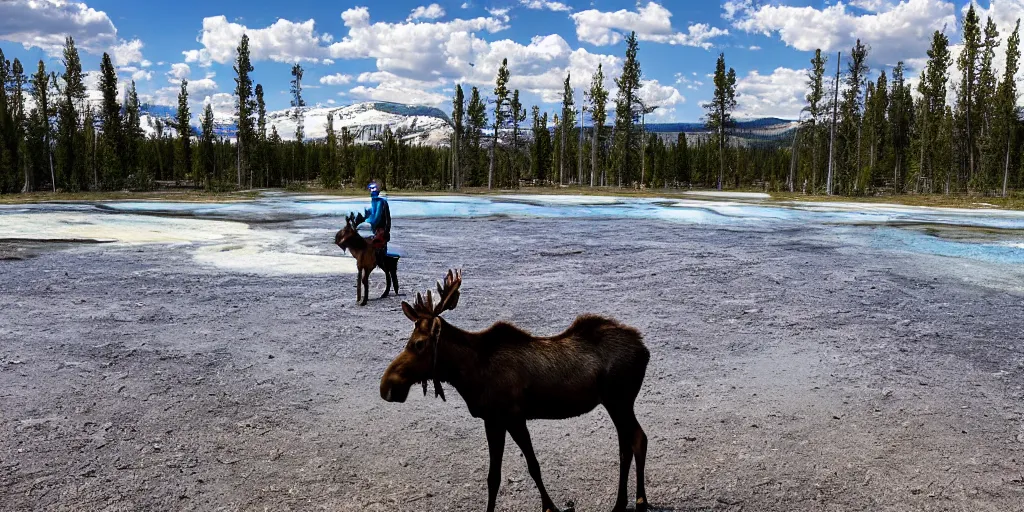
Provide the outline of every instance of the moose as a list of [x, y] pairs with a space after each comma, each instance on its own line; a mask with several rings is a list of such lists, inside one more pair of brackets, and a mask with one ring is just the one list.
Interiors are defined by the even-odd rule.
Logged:
[[379, 267], [386, 275], [386, 288], [381, 298], [387, 298], [393, 285], [396, 296], [399, 294], [399, 288], [397, 274], [397, 267], [400, 256], [392, 254], [386, 254], [379, 262], [371, 243], [372, 237], [363, 237], [359, 235], [356, 227], [363, 220], [351, 212], [346, 218], [346, 226], [335, 234], [335, 244], [352, 255], [356, 259], [357, 267], [357, 302], [362, 306], [366, 305], [369, 294], [368, 285], [370, 272]]
[[463, 273], [449, 271], [443, 282], [437, 282], [438, 303], [428, 289], [425, 300], [419, 292], [413, 306], [403, 300], [402, 311], [415, 324], [405, 348], [389, 365], [381, 377], [380, 394], [385, 401], [403, 403], [414, 384], [421, 384], [426, 397], [428, 381], [432, 381], [435, 395], [445, 401], [443, 383], [449, 383], [461, 395], [473, 417], [483, 419], [489, 450], [488, 497], [487, 512], [493, 512], [501, 478], [502, 459], [507, 431], [525, 456], [528, 471], [537, 485], [544, 512], [558, 512], [542, 482], [540, 468], [532, 446], [526, 421], [537, 419], [561, 420], [580, 416], [591, 411], [599, 404], [605, 407], [617, 430], [620, 456], [620, 470], [615, 512], [625, 511], [627, 501], [627, 481], [632, 460], [636, 460], [636, 511], [646, 511], [648, 507], [644, 484], [647, 438], [635, 415], [634, 404], [642, 386], [650, 356], [639, 332], [614, 320], [594, 315], [581, 315], [566, 331], [551, 337], [536, 337], [508, 323], [498, 322], [481, 332], [467, 332], [451, 325], [441, 317], [443, 312], [455, 309], [459, 300]]

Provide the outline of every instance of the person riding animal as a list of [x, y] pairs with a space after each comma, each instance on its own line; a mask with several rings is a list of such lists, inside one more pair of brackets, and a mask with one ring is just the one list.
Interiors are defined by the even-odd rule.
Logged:
[[387, 245], [390, 240], [391, 218], [388, 202], [386, 198], [380, 196], [380, 188], [375, 179], [369, 183], [368, 188], [371, 198], [371, 207], [365, 209], [363, 214], [356, 217], [355, 228], [365, 222], [369, 224], [373, 235], [372, 245], [374, 249], [375, 257], [381, 262], [387, 253]]

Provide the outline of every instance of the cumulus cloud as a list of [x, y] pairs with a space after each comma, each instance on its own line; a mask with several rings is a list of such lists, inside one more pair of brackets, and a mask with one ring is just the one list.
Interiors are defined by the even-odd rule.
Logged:
[[443, 17], [445, 15], [445, 11], [438, 3], [433, 3], [428, 6], [420, 6], [412, 10], [412, 11], [407, 20], [408, 21], [423, 19], [431, 19], [431, 20]]
[[450, 101], [449, 97], [437, 93], [416, 89], [406, 88], [396, 84], [382, 83], [375, 87], [357, 86], [349, 91], [350, 95], [358, 99], [380, 101], [385, 101], [439, 106]]
[[806, 84], [806, 70], [778, 67], [771, 74], [763, 75], [754, 69], [746, 76], [737, 78], [736, 91], [737, 106], [736, 113], [737, 117], [777, 117], [791, 119], [797, 119], [805, 104]]
[[319, 84], [330, 85], [346, 85], [351, 82], [353, 77], [350, 75], [338, 73], [336, 74], [324, 76], [319, 79]]
[[66, 35], [74, 38], [78, 47], [91, 53], [100, 53], [117, 44], [116, 28], [105, 12], [88, 7], [85, 3], [60, 0], [0, 0], [0, 39], [22, 44], [27, 50], [34, 47], [42, 49], [51, 56], [60, 56]]
[[243, 34], [247, 34], [249, 38], [250, 57], [252, 61], [270, 60], [277, 62], [320, 62], [326, 55], [327, 49], [321, 44], [330, 40], [330, 36], [321, 36], [315, 29], [315, 21], [311, 19], [303, 22], [294, 22], [282, 19], [265, 28], [250, 28], [237, 23], [229, 22], [225, 15], [204, 18], [202, 32], [198, 39], [204, 48], [182, 52], [187, 63], [198, 63], [205, 67], [212, 63], [227, 64], [235, 60], [237, 47]]
[[650, 1], [635, 12], [623, 9], [613, 12], [605, 12], [594, 9], [578, 12], [571, 15], [576, 27], [577, 38], [581, 41], [600, 46], [617, 44], [624, 39], [624, 34], [635, 31], [639, 40], [678, 45], [699, 47], [707, 49], [712, 46], [711, 39], [729, 34], [727, 30], [704, 24], [694, 24], [689, 26], [686, 32], [676, 32], [671, 25], [671, 12], [660, 4]]
[[732, 0], [723, 5], [724, 17], [732, 20], [735, 28], [751, 33], [758, 33], [768, 36], [776, 34], [789, 46], [802, 51], [812, 51], [819, 48], [827, 52], [850, 49], [858, 38], [870, 46], [869, 61], [878, 65], [894, 65], [897, 61], [922, 56], [928, 48], [932, 33], [936, 30], [955, 30], [957, 20], [953, 4], [943, 0], [902, 0], [897, 4], [868, 0], [857, 2], [866, 13], [860, 13], [849, 9], [842, 3], [822, 8], [778, 5], [756, 5], [750, 0]]
[[112, 47], [111, 57], [115, 66], [125, 66], [136, 63], [142, 63], [144, 59], [142, 54], [143, 42], [135, 38], [134, 40], [120, 43]]
[[558, 12], [564, 11], [567, 12], [572, 10], [571, 7], [561, 2], [549, 0], [520, 0], [520, 4], [528, 9], [541, 10], [546, 10]]
[[642, 80], [643, 86], [639, 91], [638, 95], [643, 103], [650, 107], [659, 107], [654, 113], [662, 117], [666, 116], [669, 112], [670, 108], [678, 104], [685, 103], [685, 99], [676, 88], [668, 85], [660, 84], [658, 80]]
[[148, 81], [152, 80], [153, 76], [153, 72], [146, 70], [137, 70], [132, 73], [132, 80], [139, 81]]
[[191, 69], [189, 65], [185, 63], [175, 63], [167, 73], [168, 80], [173, 83], [180, 83], [181, 80], [189, 78], [191, 74]]

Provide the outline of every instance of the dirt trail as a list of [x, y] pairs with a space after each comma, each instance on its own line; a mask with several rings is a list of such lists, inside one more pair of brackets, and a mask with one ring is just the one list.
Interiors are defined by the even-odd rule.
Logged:
[[[836, 233], [811, 229], [760, 233], [668, 224], [618, 221], [514, 220], [504, 219], [401, 221], [392, 235], [408, 252], [398, 275], [405, 294], [425, 290], [450, 267], [465, 268], [462, 301], [446, 318], [463, 328], [480, 329], [501, 318], [543, 335], [561, 331], [581, 312], [605, 313], [642, 330], [653, 356], [636, 411], [650, 438], [647, 493], [659, 510], [690, 511], [1007, 511], [1024, 509], [1024, 357], [1022, 295], [968, 283], [950, 274], [953, 260], [850, 246]], [[0, 506], [1, 510], [365, 510], [410, 511], [484, 510], [487, 458], [482, 422], [472, 419], [453, 390], [447, 403], [416, 395], [404, 404], [387, 404], [378, 397], [379, 376], [411, 331], [395, 297], [356, 307], [353, 276], [252, 277], [197, 265], [185, 250], [156, 245], [132, 247], [76, 245], [0, 261]], [[559, 504], [573, 499], [579, 511], [608, 510], [614, 499], [617, 463], [614, 429], [602, 409], [575, 420], [530, 423], [547, 489]], [[516, 447], [508, 442], [499, 510], [539, 510], [539, 498]], [[323, 237], [308, 244], [329, 243], [334, 231], [323, 219], [253, 229], [323, 229]], [[372, 277], [371, 292], [383, 290], [383, 275]]]

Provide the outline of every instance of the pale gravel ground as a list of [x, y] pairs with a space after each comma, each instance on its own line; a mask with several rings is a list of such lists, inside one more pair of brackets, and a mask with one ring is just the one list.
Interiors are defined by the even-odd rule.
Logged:
[[[407, 299], [432, 284], [450, 267], [464, 267], [466, 277], [459, 309], [445, 315], [458, 326], [478, 330], [501, 318], [540, 334], [555, 334], [584, 312], [607, 314], [642, 330], [653, 356], [636, 411], [650, 438], [647, 495], [660, 510], [796, 511], [1024, 511], [1024, 296], [1018, 286], [982, 286], [955, 276], [959, 260], [888, 252], [849, 243], [843, 232], [807, 228], [751, 233], [657, 222], [476, 219], [401, 220], [392, 236], [408, 253], [398, 274]], [[355, 307], [354, 276], [259, 277], [196, 265], [188, 251], [155, 244], [131, 248], [102, 245], [36, 246], [32, 259], [0, 261], [0, 510], [376, 510], [399, 511], [484, 510], [487, 451], [481, 421], [471, 418], [453, 389], [446, 403], [414, 393], [406, 404], [385, 404], [378, 395], [379, 375], [403, 345], [411, 327], [393, 298]], [[530, 423], [547, 487], [558, 504], [573, 500], [580, 511], [611, 510], [618, 464], [613, 428], [603, 409], [578, 419]], [[539, 497], [513, 442], [507, 441], [499, 511], [540, 510]], [[329, 244], [334, 232], [329, 220], [310, 220], [253, 229], [322, 229], [322, 236], [306, 244]], [[977, 273], [997, 283], [1002, 269], [976, 263]], [[383, 275], [372, 276], [371, 291], [382, 292]], [[24, 254], [9, 245], [1, 254]]]

